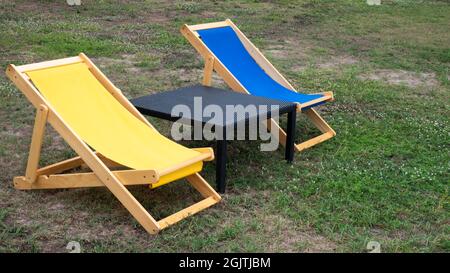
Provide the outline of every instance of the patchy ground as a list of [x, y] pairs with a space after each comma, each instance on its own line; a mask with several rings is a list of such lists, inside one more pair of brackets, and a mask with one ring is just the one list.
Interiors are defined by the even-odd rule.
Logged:
[[390, 84], [399, 85], [403, 85], [407, 86], [411, 88], [415, 88], [421, 86], [427, 88], [432, 88], [438, 86], [439, 82], [436, 78], [436, 73], [419, 73], [410, 71], [398, 70], [393, 70], [383, 69], [381, 70], [377, 70], [367, 75], [363, 75], [359, 78], [366, 80], [370, 80], [381, 81]]
[[[329, 90], [334, 92], [336, 101], [317, 109], [337, 132], [335, 138], [297, 155], [292, 165], [285, 165], [282, 149], [267, 154], [258, 151], [259, 142], [234, 142], [229, 145], [228, 191], [221, 203], [166, 230], [157, 236], [149, 236], [106, 189], [91, 189], [36, 191], [16, 191], [12, 185], [12, 177], [24, 174], [35, 111], [19, 91], [0, 72], [0, 252], [65, 252], [68, 241], [78, 241], [85, 252], [365, 252], [368, 241], [379, 241], [384, 252], [450, 252], [449, 226], [450, 136], [450, 80], [450, 5], [444, 1], [383, 1], [382, 6], [370, 7], [362, 1], [225, 1], [83, 1], [82, 7], [69, 7], [62, 1], [33, 1], [17, 0], [0, 3], [0, 63], [3, 68], [9, 63], [20, 64], [70, 56], [85, 52], [129, 98], [201, 82], [203, 62], [178, 31], [181, 25], [231, 18], [295, 87], [307, 93]], [[145, 187], [130, 187], [133, 193], [154, 216], [161, 218], [200, 198], [182, 180], [152, 191]], [[40, 165], [44, 165], [75, 156], [66, 143], [48, 127]], [[299, 114], [297, 134], [299, 142], [319, 133]], [[168, 135], [170, 123], [151, 117], [151, 122], [163, 133]], [[214, 163], [207, 163], [202, 173], [208, 181], [214, 182]], [[211, 146], [209, 142], [182, 142], [190, 147]], [[216, 74], [213, 81], [214, 86], [226, 86]]]

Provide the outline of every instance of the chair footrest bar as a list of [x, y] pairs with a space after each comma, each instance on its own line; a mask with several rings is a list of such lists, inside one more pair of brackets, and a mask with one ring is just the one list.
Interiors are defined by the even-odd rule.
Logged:
[[169, 216], [158, 221], [159, 229], [163, 229], [177, 222], [194, 214], [215, 204], [219, 202], [220, 201], [213, 197], [215, 196], [211, 196], [182, 210], [179, 211]]
[[335, 133], [333, 132], [327, 132], [311, 139], [296, 145], [295, 146], [296, 151], [300, 152], [301, 151], [306, 149], [310, 147], [325, 141], [335, 136]]
[[[39, 175], [34, 183], [28, 182], [24, 176], [14, 177], [14, 185], [16, 189], [24, 190], [37, 189], [63, 189], [72, 188], [95, 187], [104, 187], [105, 185], [98, 177], [96, 174], [91, 172], [92, 173], [83, 173], [61, 174], [46, 176], [48, 175]], [[114, 171], [112, 172], [117, 178], [120, 183], [126, 186], [133, 185], [142, 185], [154, 183], [158, 180], [157, 175], [153, 170], [144, 171], [138, 170], [125, 170], [121, 171]]]

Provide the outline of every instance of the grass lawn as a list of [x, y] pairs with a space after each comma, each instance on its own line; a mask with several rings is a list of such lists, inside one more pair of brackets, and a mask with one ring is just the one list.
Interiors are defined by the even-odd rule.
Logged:
[[[2, 72], [0, 79], [0, 252], [65, 252], [68, 241], [79, 241], [85, 252], [258, 252], [307, 252], [316, 251], [339, 252], [365, 252], [368, 241], [379, 241], [383, 252], [450, 252], [450, 208], [449, 204], [450, 158], [450, 6], [448, 1], [384, 0], [381, 6], [367, 6], [364, 1], [299, 0], [295, 1], [83, 1], [82, 7], [69, 7], [64, 0], [30, 1], [0, 1], [0, 67], [5, 70], [7, 63], [22, 64], [86, 53], [129, 98], [177, 87], [198, 83], [201, 79], [203, 62], [179, 32], [180, 25], [232, 19], [297, 89], [312, 93], [327, 90], [334, 91], [336, 101], [317, 108], [338, 134], [335, 138], [296, 155], [295, 163], [286, 165], [283, 148], [273, 152], [259, 152], [259, 142], [236, 141], [229, 144], [228, 189], [221, 203], [154, 236], [148, 235], [108, 190], [102, 189], [35, 191], [18, 191], [13, 188], [12, 177], [24, 174], [34, 119], [34, 109]], [[133, 193], [154, 216], [163, 217], [198, 198], [182, 180], [152, 191], [145, 187], [131, 187]], [[48, 125], [41, 165], [75, 156], [68, 146]], [[299, 115], [297, 125], [299, 141], [314, 135], [318, 132]], [[150, 120], [164, 135], [170, 133], [170, 123], [155, 119]], [[211, 184], [215, 178], [214, 163], [207, 163], [203, 173]], [[214, 144], [206, 142], [183, 142], [191, 148]], [[224, 86], [216, 76], [214, 86]]]

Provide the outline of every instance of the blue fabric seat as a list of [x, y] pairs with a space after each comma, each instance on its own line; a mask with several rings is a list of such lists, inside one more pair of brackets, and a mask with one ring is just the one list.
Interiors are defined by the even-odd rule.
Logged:
[[[302, 94], [286, 88], [273, 79], [262, 69], [248, 52], [231, 26], [207, 29], [197, 31], [201, 39], [206, 45], [227, 68], [252, 95], [266, 97], [291, 102], [297, 102], [301, 104], [323, 97], [321, 94]], [[309, 108], [325, 103], [325, 100], [306, 107]]]

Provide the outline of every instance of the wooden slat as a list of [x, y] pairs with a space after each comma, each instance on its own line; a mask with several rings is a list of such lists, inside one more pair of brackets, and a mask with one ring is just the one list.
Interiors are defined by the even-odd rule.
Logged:
[[200, 24], [189, 26], [193, 31], [195, 31], [205, 29], [215, 28], [229, 26], [228, 22], [226, 21], [219, 21], [221, 22], [216, 22]]
[[191, 149], [201, 153], [210, 155], [206, 158], [202, 160], [206, 161], [210, 161], [214, 160], [214, 156], [215, 157], [213, 149], [210, 147], [203, 147], [199, 148], [193, 148]]
[[322, 134], [306, 141], [299, 144], [296, 144], [295, 147], [296, 151], [300, 152], [315, 145], [325, 141], [335, 136], [334, 135], [332, 132], [328, 132], [323, 134]]
[[59, 162], [50, 165], [45, 167], [43, 167], [37, 170], [36, 173], [38, 176], [43, 175], [57, 174], [62, 172], [76, 168], [80, 166], [84, 163], [81, 157], [77, 156], [77, 157], [72, 158]]
[[325, 95], [321, 97], [307, 102], [302, 104], [298, 104], [298, 111], [303, 111], [303, 108], [308, 107], [317, 103], [324, 101], [329, 101], [333, 99], [333, 97], [329, 95]]
[[[36, 171], [37, 175], [37, 176], [42, 175], [47, 175], [56, 174], [69, 170], [85, 165], [81, 157], [77, 156], [60, 162], [58, 162], [50, 165], [39, 169]], [[96, 155], [109, 167], [122, 167], [122, 165], [111, 160], [96, 152]]]
[[186, 178], [191, 185], [198, 191], [202, 194], [203, 197], [212, 197], [216, 200], [219, 201], [221, 200], [221, 196], [197, 173], [186, 177]]
[[48, 108], [42, 104], [36, 111], [36, 115], [35, 122], [32, 135], [32, 139], [30, 147], [29, 155], [27, 163], [26, 172], [26, 178], [30, 183], [34, 183], [36, 179], [37, 175], [37, 171], [39, 164], [39, 160], [41, 152], [42, 144], [45, 131], [46, 121], [47, 123]]
[[213, 197], [209, 197], [201, 201], [175, 213], [159, 221], [158, 222], [159, 227], [162, 229], [174, 224], [178, 222], [183, 219], [188, 217], [217, 203], [218, 201]]
[[204, 74], [203, 81], [204, 82], [202, 82], [204, 86], [211, 86], [212, 76], [214, 68], [214, 57], [212, 56], [208, 56], [205, 60]]
[[329, 91], [323, 91], [325, 92], [313, 93], [311, 94], [319, 94], [324, 96], [328, 98], [328, 101], [333, 101], [335, 100], [333, 92]]
[[214, 55], [199, 38], [194, 32], [188, 25], [184, 24], [180, 29], [181, 34], [188, 40], [197, 51], [205, 60], [210, 56], [214, 56]]
[[73, 57], [72, 57], [54, 60], [36, 63], [18, 66], [16, 67], [17, 71], [21, 73], [28, 72], [41, 69], [66, 65], [78, 63], [82, 63], [80, 62], [84, 61], [77, 56]]
[[[72, 188], [95, 187], [104, 187], [105, 185], [97, 176], [95, 173], [73, 173], [69, 174], [49, 175], [51, 176], [43, 175], [39, 176], [35, 183], [29, 183], [25, 177], [15, 177], [14, 182], [14, 186], [18, 189], [22, 190], [33, 189], [65, 189]], [[126, 170], [121, 171], [114, 171], [112, 172], [122, 184], [127, 186], [132, 185], [138, 185], [155, 183], [157, 180], [154, 171]]]
[[329, 132], [333, 134], [333, 136], [337, 134], [335, 132], [327, 123], [317, 112], [317, 111], [311, 108], [308, 109], [303, 112], [322, 133], [326, 133]]

